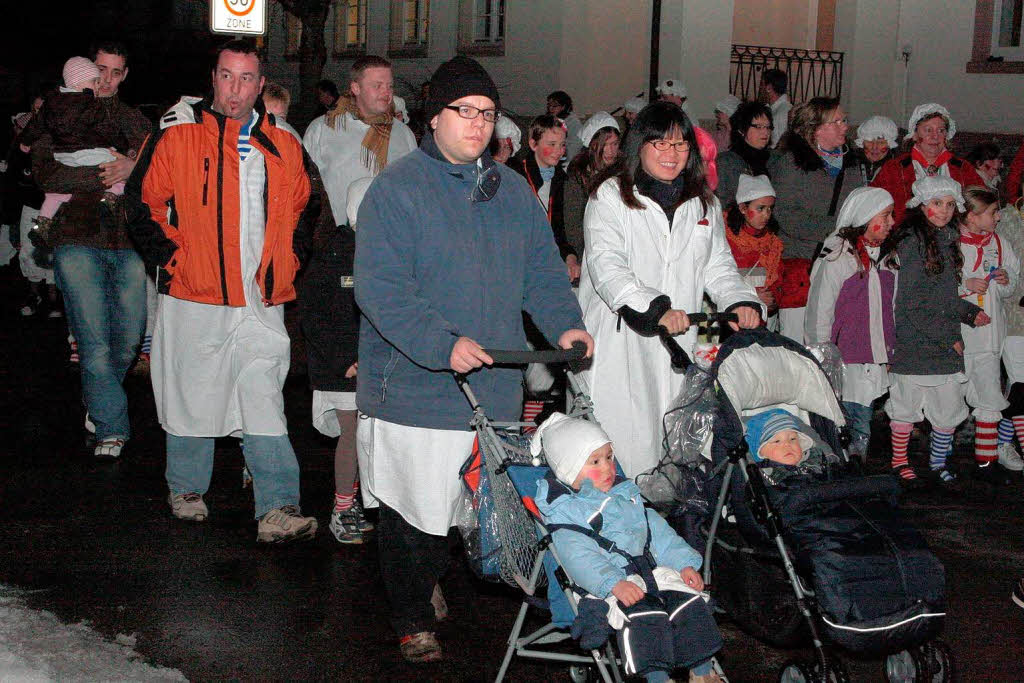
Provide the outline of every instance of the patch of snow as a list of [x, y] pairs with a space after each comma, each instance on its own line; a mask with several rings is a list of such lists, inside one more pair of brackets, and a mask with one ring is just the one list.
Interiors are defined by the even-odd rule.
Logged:
[[115, 636], [115, 642], [129, 648], [135, 648], [137, 641], [136, 633], [127, 634], [120, 633]]
[[63, 624], [53, 613], [28, 608], [15, 589], [0, 585], [0, 681], [38, 682], [61, 681], [188, 681], [179, 670], [146, 664], [135, 650], [136, 634], [118, 634], [113, 643], [94, 631], [84, 622], [72, 625]]

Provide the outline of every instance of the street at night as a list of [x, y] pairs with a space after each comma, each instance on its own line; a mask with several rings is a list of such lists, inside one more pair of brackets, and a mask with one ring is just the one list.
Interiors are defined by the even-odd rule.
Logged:
[[[310, 401], [299, 353], [285, 391], [287, 417], [301, 466], [303, 510], [321, 520], [321, 530], [314, 542], [280, 547], [257, 547], [250, 491], [241, 489], [242, 456], [234, 440], [220, 440], [208, 502], [212, 517], [202, 525], [173, 519], [167, 508], [163, 442], [147, 378], [128, 377], [134, 435], [121, 463], [97, 463], [84, 446], [77, 376], [62, 363], [66, 347], [62, 320], [18, 320], [10, 302], [16, 300], [10, 269], [5, 269], [1, 286], [5, 301], [0, 416], [8, 444], [0, 461], [0, 495], [8, 521], [0, 530], [0, 583], [31, 590], [25, 598], [31, 607], [52, 611], [68, 624], [85, 620], [109, 640], [120, 634], [136, 634], [136, 648], [150, 663], [179, 670], [190, 680], [416, 680], [483, 681], [495, 676], [519, 604], [514, 590], [475, 581], [453, 545], [452, 568], [441, 584], [451, 612], [439, 631], [447, 659], [441, 664], [414, 666], [403, 662], [388, 624], [378, 579], [375, 536], [362, 546], [340, 546], [325, 529], [332, 491], [332, 442], [318, 435], [309, 423]], [[908, 512], [946, 566], [949, 607], [944, 636], [956, 655], [960, 681], [1015, 681], [1024, 677], [1019, 654], [1024, 614], [1010, 602], [1011, 587], [1024, 565], [1024, 543], [1018, 525], [1024, 510], [1024, 484], [998, 489], [970, 481], [963, 495], [920, 492], [907, 499]], [[811, 653], [771, 650], [722, 620], [726, 643], [720, 660], [733, 681], [773, 681], [782, 662]], [[509, 673], [513, 681], [568, 680], [566, 667], [516, 659]], [[881, 680], [880, 663], [849, 661], [854, 681]], [[871, 458], [879, 472], [889, 456], [883, 440], [876, 439]], [[965, 448], [957, 448], [957, 466], [970, 467]]]

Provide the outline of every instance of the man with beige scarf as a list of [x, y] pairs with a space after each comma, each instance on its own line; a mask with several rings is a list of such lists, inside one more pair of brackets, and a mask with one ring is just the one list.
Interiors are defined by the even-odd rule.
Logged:
[[347, 192], [351, 183], [362, 177], [374, 176], [386, 165], [418, 147], [415, 138], [408, 126], [393, 117], [393, 76], [390, 62], [378, 56], [368, 55], [355, 61], [350, 70], [350, 92], [338, 99], [333, 109], [311, 122], [303, 139], [303, 145], [321, 172], [335, 217], [346, 217]]

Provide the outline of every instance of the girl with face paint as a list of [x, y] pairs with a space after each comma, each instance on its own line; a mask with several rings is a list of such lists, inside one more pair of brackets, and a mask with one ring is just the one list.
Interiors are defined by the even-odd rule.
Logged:
[[766, 175], [754, 176], [740, 174], [735, 199], [725, 211], [726, 237], [739, 271], [755, 289], [769, 316], [768, 325], [772, 327], [781, 290], [781, 263], [783, 244], [777, 234], [779, 227], [773, 215], [776, 198], [774, 189]]
[[[1001, 390], [1000, 373], [1000, 358], [1007, 332], [1004, 305], [1014, 292], [1020, 271], [1020, 262], [1011, 245], [995, 232], [1000, 219], [998, 194], [988, 187], [969, 187], [964, 192], [965, 211], [957, 216], [963, 260], [960, 296], [980, 306], [993, 321], [990, 325], [978, 328], [963, 327], [964, 355], [967, 377], [967, 402], [972, 408], [976, 423], [975, 440], [975, 462], [985, 471], [996, 461], [1005, 468], [1020, 472], [1024, 465], [1012, 444], [1014, 433], [1012, 410], [1004, 424], [1000, 424], [1003, 413], [1010, 405]], [[1018, 421], [1024, 434], [1024, 421]]]
[[805, 339], [809, 344], [832, 343], [838, 347], [844, 363], [842, 398], [851, 437], [849, 453], [866, 461], [874, 401], [886, 393], [889, 382], [887, 367], [893, 352], [895, 337], [893, 306], [898, 268], [892, 231], [893, 225], [893, 197], [883, 189], [862, 187], [853, 191], [842, 205], [834, 232], [826, 241], [812, 268], [805, 323]]
[[960, 297], [961, 272], [964, 262], [959, 233], [952, 222], [957, 210], [965, 209], [960, 184], [946, 176], [929, 176], [915, 182], [906, 217], [899, 230], [900, 240], [897, 248], [900, 266], [899, 283], [894, 309], [896, 339], [890, 367], [891, 379], [890, 398], [886, 406], [892, 431], [893, 467], [905, 482], [918, 478], [908, 463], [907, 448], [913, 424], [927, 418], [931, 424], [929, 466], [934, 482], [941, 486], [953, 486], [957, 477], [946, 465], [955, 429], [969, 415], [965, 403], [966, 382], [963, 338], [960, 326], [981, 327], [990, 323], [990, 316], [968, 297]]

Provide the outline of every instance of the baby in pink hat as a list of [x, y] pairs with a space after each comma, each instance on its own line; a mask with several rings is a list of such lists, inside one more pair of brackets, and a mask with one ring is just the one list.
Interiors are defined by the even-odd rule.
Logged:
[[[107, 113], [103, 101], [95, 96], [100, 77], [99, 69], [92, 61], [84, 57], [71, 57], [65, 64], [63, 70], [64, 86], [46, 97], [42, 108], [25, 129], [19, 140], [24, 151], [28, 152], [32, 145], [45, 134], [51, 137], [54, 160], [68, 166], [95, 166], [115, 160], [111, 148], [132, 157], [127, 140], [114, 118]], [[51, 222], [61, 205], [71, 198], [70, 194], [46, 193], [35, 228], [29, 235], [33, 242], [40, 241], [52, 247], [56, 235], [51, 234]], [[111, 195], [123, 194], [124, 183], [119, 183], [107, 189]]]

